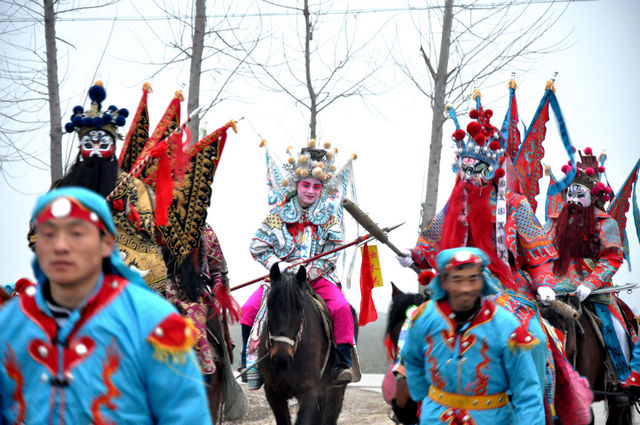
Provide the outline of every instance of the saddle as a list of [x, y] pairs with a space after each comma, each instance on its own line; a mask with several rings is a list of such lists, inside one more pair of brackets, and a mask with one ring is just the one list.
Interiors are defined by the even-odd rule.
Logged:
[[[322, 319], [323, 327], [325, 334], [329, 340], [329, 344], [330, 350], [336, 350], [335, 340], [333, 336], [333, 326], [330, 312], [324, 301], [313, 289], [309, 288], [308, 292], [313, 300], [315, 305], [320, 313]], [[352, 373], [353, 375], [352, 382], [359, 382], [361, 378], [361, 372], [359, 366], [359, 362], [355, 341], [352, 350]], [[328, 355], [330, 351], [328, 352], [323, 365], [322, 372], [325, 370], [328, 360]]]

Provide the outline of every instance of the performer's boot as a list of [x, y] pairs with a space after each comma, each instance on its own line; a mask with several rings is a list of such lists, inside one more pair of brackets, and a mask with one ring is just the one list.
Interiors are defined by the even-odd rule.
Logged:
[[338, 386], [345, 385], [353, 381], [353, 373], [351, 369], [352, 363], [352, 348], [350, 344], [344, 343], [336, 345], [336, 363], [333, 372], [333, 385]]
[[[251, 326], [244, 324], [241, 325], [242, 335], [242, 347], [240, 356], [241, 360], [240, 365], [238, 369], [239, 372], [243, 371], [247, 365], [246, 361], [247, 357], [248, 341], [251, 330]], [[242, 382], [247, 383], [248, 382], [246, 371], [241, 377]]]

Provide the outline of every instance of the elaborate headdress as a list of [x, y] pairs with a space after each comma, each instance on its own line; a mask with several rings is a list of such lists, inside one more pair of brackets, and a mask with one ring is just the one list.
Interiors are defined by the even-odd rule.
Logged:
[[104, 89], [102, 81], [99, 80], [89, 89], [88, 94], [91, 100], [91, 105], [89, 109], [85, 111], [81, 105], [74, 106], [70, 122], [65, 124], [65, 130], [69, 133], [76, 131], [80, 139], [90, 131], [96, 129], [101, 129], [111, 134], [115, 140], [122, 139], [122, 135], [118, 133], [117, 128], [124, 126], [129, 113], [127, 109], [120, 109], [113, 105], [109, 106], [106, 111], [102, 111], [102, 103], [106, 97], [106, 90]]
[[[455, 111], [451, 105], [447, 105], [447, 109], [456, 126], [456, 130], [452, 135], [452, 139], [456, 146], [454, 150], [456, 154], [456, 161], [453, 165], [453, 171], [457, 173], [460, 170], [462, 158], [473, 158], [488, 164], [488, 172], [486, 176], [489, 180], [495, 177], [501, 178], [505, 173], [504, 169], [500, 168], [505, 158], [505, 151], [506, 142], [500, 131], [489, 122], [494, 112], [490, 109], [483, 109], [478, 100], [477, 108], [470, 111], [468, 116], [473, 120], [466, 126], [466, 133], [460, 126]], [[474, 99], [479, 100], [480, 93], [476, 90], [473, 95]]]
[[[601, 181], [601, 174], [605, 172], [605, 168], [594, 155], [591, 147], [587, 147], [582, 151], [578, 151], [580, 157], [580, 161], [576, 163], [577, 167], [575, 177], [570, 184], [579, 184], [585, 187], [591, 191], [593, 201], [600, 209], [604, 209], [605, 203], [613, 199], [613, 191], [610, 186]], [[568, 175], [572, 168], [570, 162], [562, 166], [562, 172]]]
[[[336, 160], [338, 149], [332, 148], [330, 143], [325, 141], [320, 148], [316, 139], [311, 139], [300, 151], [296, 156], [293, 152], [293, 147], [289, 146], [286, 151], [289, 156], [287, 161], [283, 164], [281, 169], [269, 151], [266, 140], [262, 139], [260, 146], [267, 148], [267, 162], [269, 194], [269, 205], [278, 204], [294, 195], [296, 191], [298, 182], [306, 178], [316, 178], [322, 182], [322, 191], [332, 199], [337, 192], [345, 192], [352, 160], [357, 158], [357, 154], [352, 154], [350, 160], [338, 170]], [[338, 195], [340, 199], [342, 194]]]
[[[335, 162], [335, 158], [338, 152], [338, 148], [331, 149], [331, 143], [325, 141], [321, 148], [315, 139], [311, 139], [306, 146], [302, 148], [297, 157], [292, 154], [293, 148], [291, 145], [286, 149], [289, 156], [287, 163], [283, 164], [283, 172], [285, 175], [282, 181], [282, 186], [287, 188], [289, 193], [295, 190], [299, 181], [305, 178], [315, 178], [322, 182], [324, 191], [329, 194], [333, 194], [337, 191], [340, 182], [338, 177], [339, 173]], [[355, 154], [351, 157], [355, 160]]]

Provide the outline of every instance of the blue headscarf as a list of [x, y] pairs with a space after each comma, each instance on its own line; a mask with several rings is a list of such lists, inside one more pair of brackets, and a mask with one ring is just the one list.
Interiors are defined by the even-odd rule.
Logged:
[[484, 283], [482, 293], [484, 295], [492, 295], [498, 293], [498, 292], [493, 285], [491, 285], [492, 278], [489, 273], [487, 267], [490, 263], [489, 257], [480, 249], [473, 247], [460, 247], [458, 248], [447, 249], [438, 253], [435, 258], [439, 274], [430, 282], [429, 287], [431, 291], [431, 299], [436, 300], [442, 299], [446, 297], [446, 293], [441, 286], [439, 276], [445, 270], [447, 265], [453, 258], [457, 254], [463, 252], [467, 252], [472, 255], [478, 257], [482, 260], [482, 271], [484, 279]]
[[[70, 186], [52, 190], [43, 195], [37, 200], [36, 205], [31, 216], [31, 220], [34, 224], [38, 215], [43, 209], [55, 199], [63, 197], [73, 198], [79, 202], [85, 207], [96, 213], [100, 218], [108, 232], [116, 237], [116, 231], [111, 214], [111, 212], [105, 200], [99, 194], [84, 188]], [[115, 244], [114, 248], [109, 258], [111, 265], [111, 274], [117, 275], [125, 278], [131, 282], [148, 288], [139, 273], [131, 269], [125, 265]], [[32, 262], [32, 266], [36, 279], [40, 285], [47, 279], [38, 263], [36, 256]]]

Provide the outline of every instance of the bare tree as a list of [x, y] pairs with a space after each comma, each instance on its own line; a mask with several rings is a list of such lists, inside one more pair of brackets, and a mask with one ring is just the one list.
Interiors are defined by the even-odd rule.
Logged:
[[[557, 9], [554, 0], [545, 5], [535, 1], [520, 1], [514, 0], [489, 3], [480, 1], [464, 2], [453, 0], [445, 0], [444, 6], [440, 1], [422, 8], [424, 12], [412, 14], [414, 25], [418, 32], [419, 58], [420, 65], [410, 64], [403, 58], [394, 58], [400, 68], [421, 93], [429, 99], [432, 112], [431, 131], [426, 190], [422, 205], [421, 229], [427, 225], [435, 214], [438, 191], [443, 130], [443, 125], [446, 120], [446, 104], [451, 104], [459, 111], [463, 112], [475, 86], [481, 86], [498, 71], [507, 69], [514, 70], [524, 66], [531, 66], [531, 62], [542, 55], [558, 51], [565, 39], [552, 41], [543, 36], [557, 21], [566, 8]], [[437, 63], [432, 62], [437, 57]]]
[[[196, 139], [202, 116], [218, 104], [231, 96], [228, 91], [229, 86], [244, 64], [248, 55], [255, 49], [260, 38], [260, 31], [246, 24], [247, 19], [243, 17], [244, 11], [237, 12], [233, 7], [238, 7], [238, 1], [216, 2], [212, 20], [208, 13], [205, 0], [194, 0], [190, 2], [154, 2], [167, 19], [168, 32], [159, 33], [146, 19], [149, 10], [138, 11], [140, 18], [145, 21], [148, 29], [160, 44], [168, 48], [169, 56], [160, 59], [153, 57], [143, 63], [151, 67], [151, 78], [162, 73], [166, 70], [189, 66], [187, 113], [190, 115], [199, 108], [199, 114], [193, 116], [189, 126]], [[206, 95], [206, 103], [200, 100]], [[206, 81], [201, 80], [203, 76], [207, 77]]]
[[[309, 137], [313, 139], [317, 137], [318, 114], [338, 100], [353, 96], [362, 96], [372, 94], [372, 90], [368, 85], [370, 79], [382, 64], [359, 61], [360, 70], [356, 73], [351, 65], [355, 65], [359, 56], [365, 56], [367, 47], [375, 36], [356, 43], [357, 30], [349, 31], [346, 19], [350, 14], [342, 12], [345, 18], [337, 34], [330, 34], [335, 31], [335, 25], [330, 25], [331, 29], [323, 33], [324, 39], [318, 36], [329, 9], [328, 2], [319, 2], [314, 10], [310, 9], [309, 0], [302, 0], [302, 7], [284, 5], [266, 0], [267, 4], [303, 17], [305, 23], [298, 32], [298, 45], [293, 45], [285, 33], [281, 33], [281, 43], [275, 48], [268, 49], [268, 57], [251, 56], [251, 71], [258, 82], [270, 91], [285, 94], [309, 112]], [[332, 38], [335, 44], [326, 46]], [[274, 35], [271, 40], [277, 40]]]
[[[0, 56], [0, 81], [2, 81], [0, 101], [0, 119], [3, 129], [0, 138], [0, 168], [7, 179], [6, 164], [22, 160], [29, 165], [41, 169], [49, 168], [52, 183], [63, 176], [62, 129], [60, 99], [60, 81], [58, 75], [58, 41], [72, 45], [56, 37], [56, 21], [60, 15], [103, 7], [117, 2], [117, 0], [102, 1], [91, 5], [51, 0], [35, 1], [1, 0], [0, 4], [3, 10], [0, 21], [4, 52], [9, 52]], [[46, 127], [48, 121], [49, 130], [49, 164], [41, 159], [42, 147], [33, 148], [33, 141], [28, 139], [38, 130]], [[48, 120], [40, 113], [48, 105], [49, 114]], [[45, 55], [42, 54], [42, 45], [44, 41]]]

